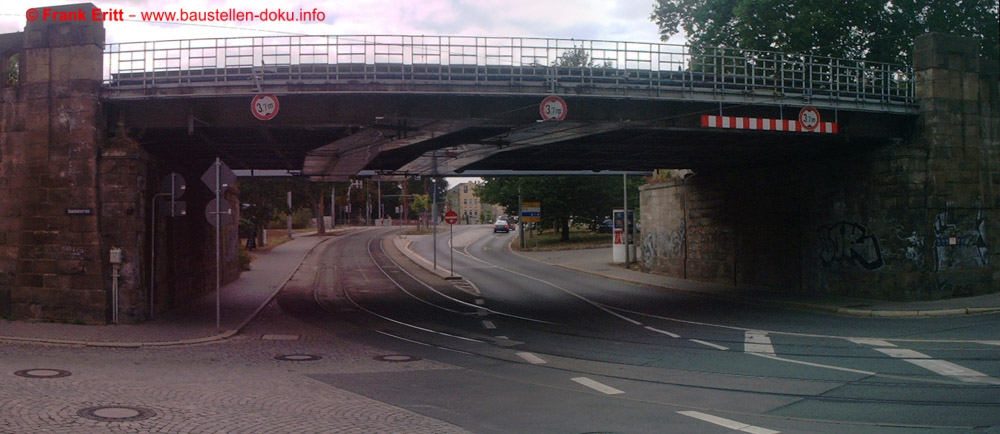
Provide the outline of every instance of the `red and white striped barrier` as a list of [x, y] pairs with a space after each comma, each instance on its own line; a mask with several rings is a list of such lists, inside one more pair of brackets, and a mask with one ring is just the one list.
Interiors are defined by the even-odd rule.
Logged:
[[797, 132], [838, 133], [838, 124], [834, 122], [819, 122], [814, 129], [810, 129], [805, 128], [798, 120], [792, 119], [781, 120], [777, 119], [753, 118], [741, 117], [706, 115], [702, 115], [702, 127], [717, 128], [792, 132]]

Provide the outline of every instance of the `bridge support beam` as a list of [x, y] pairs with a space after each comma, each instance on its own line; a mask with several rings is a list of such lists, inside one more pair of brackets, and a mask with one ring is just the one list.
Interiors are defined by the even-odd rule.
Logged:
[[928, 300], [1000, 292], [1000, 263], [990, 255], [1000, 244], [1000, 231], [992, 230], [1000, 219], [1000, 101], [996, 65], [982, 65], [975, 40], [931, 33], [916, 39], [914, 62], [920, 114], [907, 136], [877, 144], [848, 143], [842, 150], [815, 160], [793, 162], [734, 173], [700, 173], [692, 177], [646, 187], [642, 191], [642, 263], [645, 269], [674, 276], [786, 292], [815, 292], [894, 300]]

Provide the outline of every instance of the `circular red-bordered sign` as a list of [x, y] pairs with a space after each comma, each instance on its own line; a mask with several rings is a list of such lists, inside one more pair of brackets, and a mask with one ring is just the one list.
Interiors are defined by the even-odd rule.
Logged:
[[253, 99], [251, 105], [251, 111], [256, 118], [260, 120], [269, 120], [275, 117], [279, 110], [279, 105], [278, 98], [272, 94], [258, 94]]
[[810, 131], [816, 130], [819, 126], [821, 122], [820, 113], [815, 107], [808, 106], [802, 108], [799, 113], [798, 118], [799, 124], [803, 130]]
[[561, 98], [557, 96], [548, 96], [540, 103], [540, 114], [543, 120], [548, 121], [561, 121], [565, 119], [568, 111], [567, 103]]
[[453, 225], [458, 222], [459, 218], [458, 214], [454, 211], [448, 211], [447, 213], [446, 211], [444, 218], [445, 222], [451, 225]]

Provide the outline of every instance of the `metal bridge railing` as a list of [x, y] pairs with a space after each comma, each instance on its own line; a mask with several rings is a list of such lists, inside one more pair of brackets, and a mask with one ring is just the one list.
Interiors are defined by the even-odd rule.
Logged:
[[775, 99], [775, 103], [791, 98], [807, 103], [855, 104], [859, 109], [911, 112], [915, 104], [912, 68], [905, 66], [798, 54], [652, 43], [508, 37], [356, 35], [352, 36], [300, 36], [199, 39], [109, 44], [105, 52], [104, 72], [106, 95], [112, 98], [138, 92], [173, 87], [204, 87], [230, 94], [226, 87], [269, 84], [398, 84], [393, 90], [433, 90], [455, 92], [459, 85], [476, 85], [476, 91], [553, 93], [570, 89], [592, 89], [597, 94], [645, 95], [654, 98], [691, 98], [710, 101], [731, 100], [733, 96]]

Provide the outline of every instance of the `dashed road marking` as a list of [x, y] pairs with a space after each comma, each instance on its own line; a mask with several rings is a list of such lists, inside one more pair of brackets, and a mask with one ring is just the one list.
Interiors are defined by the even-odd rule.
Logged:
[[657, 329], [649, 326], [645, 326], [645, 329], [658, 333], [663, 334], [669, 336], [673, 338], [680, 338], [681, 336], [677, 334], [662, 330]]
[[740, 422], [696, 411], [678, 411], [679, 414], [694, 418], [733, 430], [755, 434], [777, 434], [781, 431], [777, 431], [750, 425]]
[[548, 363], [544, 359], [534, 354], [527, 352], [518, 352], [514, 353], [529, 363], [534, 364], [543, 364]]
[[719, 345], [704, 341], [696, 339], [690, 339], [690, 341], [696, 343], [707, 346], [717, 349], [722, 350], [728, 350], [729, 348]]
[[496, 324], [489, 320], [483, 320], [482, 323], [485, 329], [497, 329]]
[[577, 383], [590, 388], [598, 391], [602, 393], [610, 395], [619, 394], [623, 394], [626, 392], [598, 382], [594, 380], [590, 379], [586, 377], [578, 377], [570, 379]]

